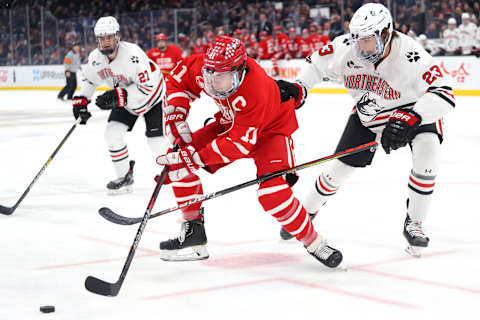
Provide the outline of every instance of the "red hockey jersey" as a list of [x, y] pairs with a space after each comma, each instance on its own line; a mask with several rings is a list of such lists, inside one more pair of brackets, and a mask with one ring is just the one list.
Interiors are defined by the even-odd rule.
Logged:
[[[282, 104], [278, 87], [273, 79], [267, 75], [261, 66], [254, 60], [247, 56], [247, 70], [237, 90], [230, 98], [222, 100], [214, 99], [220, 111], [215, 116], [218, 123], [226, 130], [204, 148], [198, 151], [202, 161], [206, 164], [216, 164], [232, 162], [237, 159], [244, 158], [254, 149], [258, 140], [265, 139], [272, 135], [280, 135], [289, 136], [297, 129], [298, 125], [292, 100]], [[167, 92], [169, 105], [181, 106], [189, 110], [191, 101], [198, 98], [203, 88], [203, 80], [201, 70], [203, 63], [203, 54], [198, 54], [186, 58], [178, 64], [176, 68], [167, 76]]]
[[178, 47], [174, 45], [168, 45], [165, 51], [162, 51], [158, 48], [153, 48], [147, 53], [148, 57], [152, 60], [159, 66], [163, 73], [168, 73], [174, 68], [177, 63], [182, 57], [182, 50]]

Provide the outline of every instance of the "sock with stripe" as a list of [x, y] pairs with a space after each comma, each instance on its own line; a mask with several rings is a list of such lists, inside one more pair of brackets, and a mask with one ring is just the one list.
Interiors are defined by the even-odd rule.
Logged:
[[353, 172], [355, 168], [344, 163], [338, 160], [333, 160], [328, 164], [323, 172], [316, 179], [314, 187], [310, 189], [304, 202], [304, 205], [308, 213], [316, 213], [320, 207], [324, 205], [331, 196], [335, 195], [338, 190], [345, 180], [346, 181]]
[[[172, 188], [176, 198], [177, 204], [180, 205], [194, 199], [203, 194], [203, 189], [201, 181], [199, 177], [195, 174], [191, 174], [180, 181], [172, 182]], [[200, 209], [202, 204], [203, 203], [199, 202], [182, 209], [182, 214], [184, 219], [188, 221], [202, 218], [201, 217]]]

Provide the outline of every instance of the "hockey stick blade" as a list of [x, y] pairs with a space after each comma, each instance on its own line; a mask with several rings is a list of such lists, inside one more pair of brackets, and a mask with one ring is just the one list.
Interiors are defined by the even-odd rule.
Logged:
[[102, 217], [111, 222], [116, 224], [125, 225], [131, 225], [136, 224], [141, 222], [142, 218], [132, 218], [121, 216], [115, 213], [115, 212], [108, 208], [104, 207], [103, 207], [99, 209], [99, 213]]
[[120, 286], [116, 283], [111, 284], [113, 283], [106, 282], [102, 280], [92, 276], [88, 276], [85, 281], [85, 288], [89, 291], [96, 294], [104, 296], [108, 296], [113, 297], [118, 295], [120, 288]]
[[0, 213], [6, 215], [10, 215], [14, 212], [15, 208], [16, 207], [7, 207], [0, 205]]
[[[372, 140], [371, 142], [330, 155], [325, 157], [301, 164], [291, 168], [270, 173], [249, 181], [212, 193], [200, 196], [197, 198], [181, 204], [150, 215], [149, 219], [155, 218], [170, 212], [175, 211], [199, 202], [208, 200], [254, 185], [259, 184], [270, 179], [289, 173], [295, 172], [303, 169], [323, 163], [332, 160], [355, 154], [366, 150], [378, 148], [378, 142]], [[99, 214], [107, 220], [113, 223], [123, 225], [130, 225], [140, 223], [143, 219], [139, 217], [131, 218], [119, 215], [110, 209], [104, 207], [99, 210]]]

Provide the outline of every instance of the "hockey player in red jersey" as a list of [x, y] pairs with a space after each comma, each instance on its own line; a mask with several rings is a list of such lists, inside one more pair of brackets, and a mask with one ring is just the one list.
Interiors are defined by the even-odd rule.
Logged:
[[[179, 151], [171, 152], [157, 158], [157, 164], [169, 166], [167, 184], [171, 182], [178, 204], [194, 199], [203, 193], [201, 181], [195, 173], [200, 167], [211, 173], [241, 158], [250, 158], [254, 160], [258, 176], [294, 166], [293, 147], [291, 135], [298, 127], [295, 113], [293, 99], [281, 104], [278, 86], [253, 59], [247, 57], [245, 47], [241, 41], [227, 36], [217, 38], [204, 55], [194, 55], [183, 60], [170, 74], [167, 81], [168, 103], [165, 107], [165, 133], [171, 142], [176, 141], [181, 147]], [[340, 251], [328, 246], [324, 238], [315, 231], [310, 219], [302, 205], [294, 196], [289, 184], [290, 178], [278, 177], [260, 184], [257, 193], [258, 200], [266, 212], [274, 217], [281, 225], [298, 239], [316, 259], [329, 267], [336, 267], [343, 260]], [[182, 210], [184, 221], [179, 237], [159, 243], [163, 260], [196, 260], [208, 258], [208, 252], [205, 246], [207, 239], [205, 232], [201, 203], [196, 203]], [[216, 121], [191, 134], [187, 120], [191, 101], [198, 97], [203, 90], [209, 95], [220, 109], [215, 115]], [[184, 249], [194, 250], [192, 254], [184, 255]]]
[[304, 40], [301, 36], [297, 36], [295, 28], [290, 28], [289, 31], [289, 36], [287, 40], [286, 41], [287, 52], [288, 52], [286, 57], [287, 59], [292, 58], [301, 58], [302, 56], [301, 48], [304, 42]]
[[279, 24], [274, 27], [273, 38], [274, 52], [272, 58], [273, 73], [272, 76], [277, 77], [280, 73], [278, 65], [278, 60], [282, 59], [287, 57], [288, 53], [287, 44], [288, 40], [288, 36], [282, 32], [282, 28]]
[[300, 50], [302, 55], [302, 56], [306, 58], [308, 56], [312, 53], [309, 41], [308, 40], [310, 36], [310, 33], [308, 29], [306, 28], [305, 27], [302, 31], [302, 34], [303, 42], [301, 42]]
[[258, 44], [258, 49], [257, 58], [258, 60], [269, 59], [273, 56], [274, 52], [274, 45], [272, 37], [265, 32], [266, 31], [260, 31], [259, 36], [260, 40]]
[[167, 45], [167, 36], [163, 33], [161, 33], [156, 36], [157, 47], [152, 49], [147, 53], [148, 57], [156, 63], [160, 68], [163, 74], [168, 73], [174, 68], [177, 63], [182, 57], [182, 50], [174, 44]]

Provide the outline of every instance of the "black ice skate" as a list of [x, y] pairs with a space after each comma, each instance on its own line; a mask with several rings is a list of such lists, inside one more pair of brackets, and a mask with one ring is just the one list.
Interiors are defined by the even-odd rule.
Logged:
[[205, 231], [203, 218], [189, 221], [184, 221], [182, 224], [180, 233], [178, 237], [160, 243], [161, 259], [165, 261], [190, 261], [207, 259], [209, 256], [208, 252], [206, 248], [207, 239]]
[[[284, 240], [289, 240], [293, 238], [293, 236], [287, 231], [282, 227], [280, 233], [281, 238]], [[316, 214], [314, 214], [310, 213], [309, 215], [311, 220], [313, 221], [314, 217], [315, 219]]]
[[131, 160], [129, 164], [130, 164], [130, 166], [129, 170], [125, 176], [112, 181], [107, 184], [108, 194], [111, 195], [115, 195], [125, 193], [129, 193], [133, 191], [133, 185], [134, 181], [133, 176], [133, 168], [135, 164], [135, 160]]
[[409, 244], [406, 249], [406, 252], [415, 257], [420, 257], [423, 249], [427, 247], [429, 243], [429, 239], [424, 233], [421, 221], [415, 221], [411, 220], [407, 213], [407, 215], [404, 224], [403, 234], [408, 242]]
[[316, 240], [306, 248], [309, 253], [326, 266], [330, 268], [336, 268], [342, 262], [343, 258], [342, 253], [338, 250], [327, 245], [327, 241], [323, 240], [321, 236], [318, 236]]

